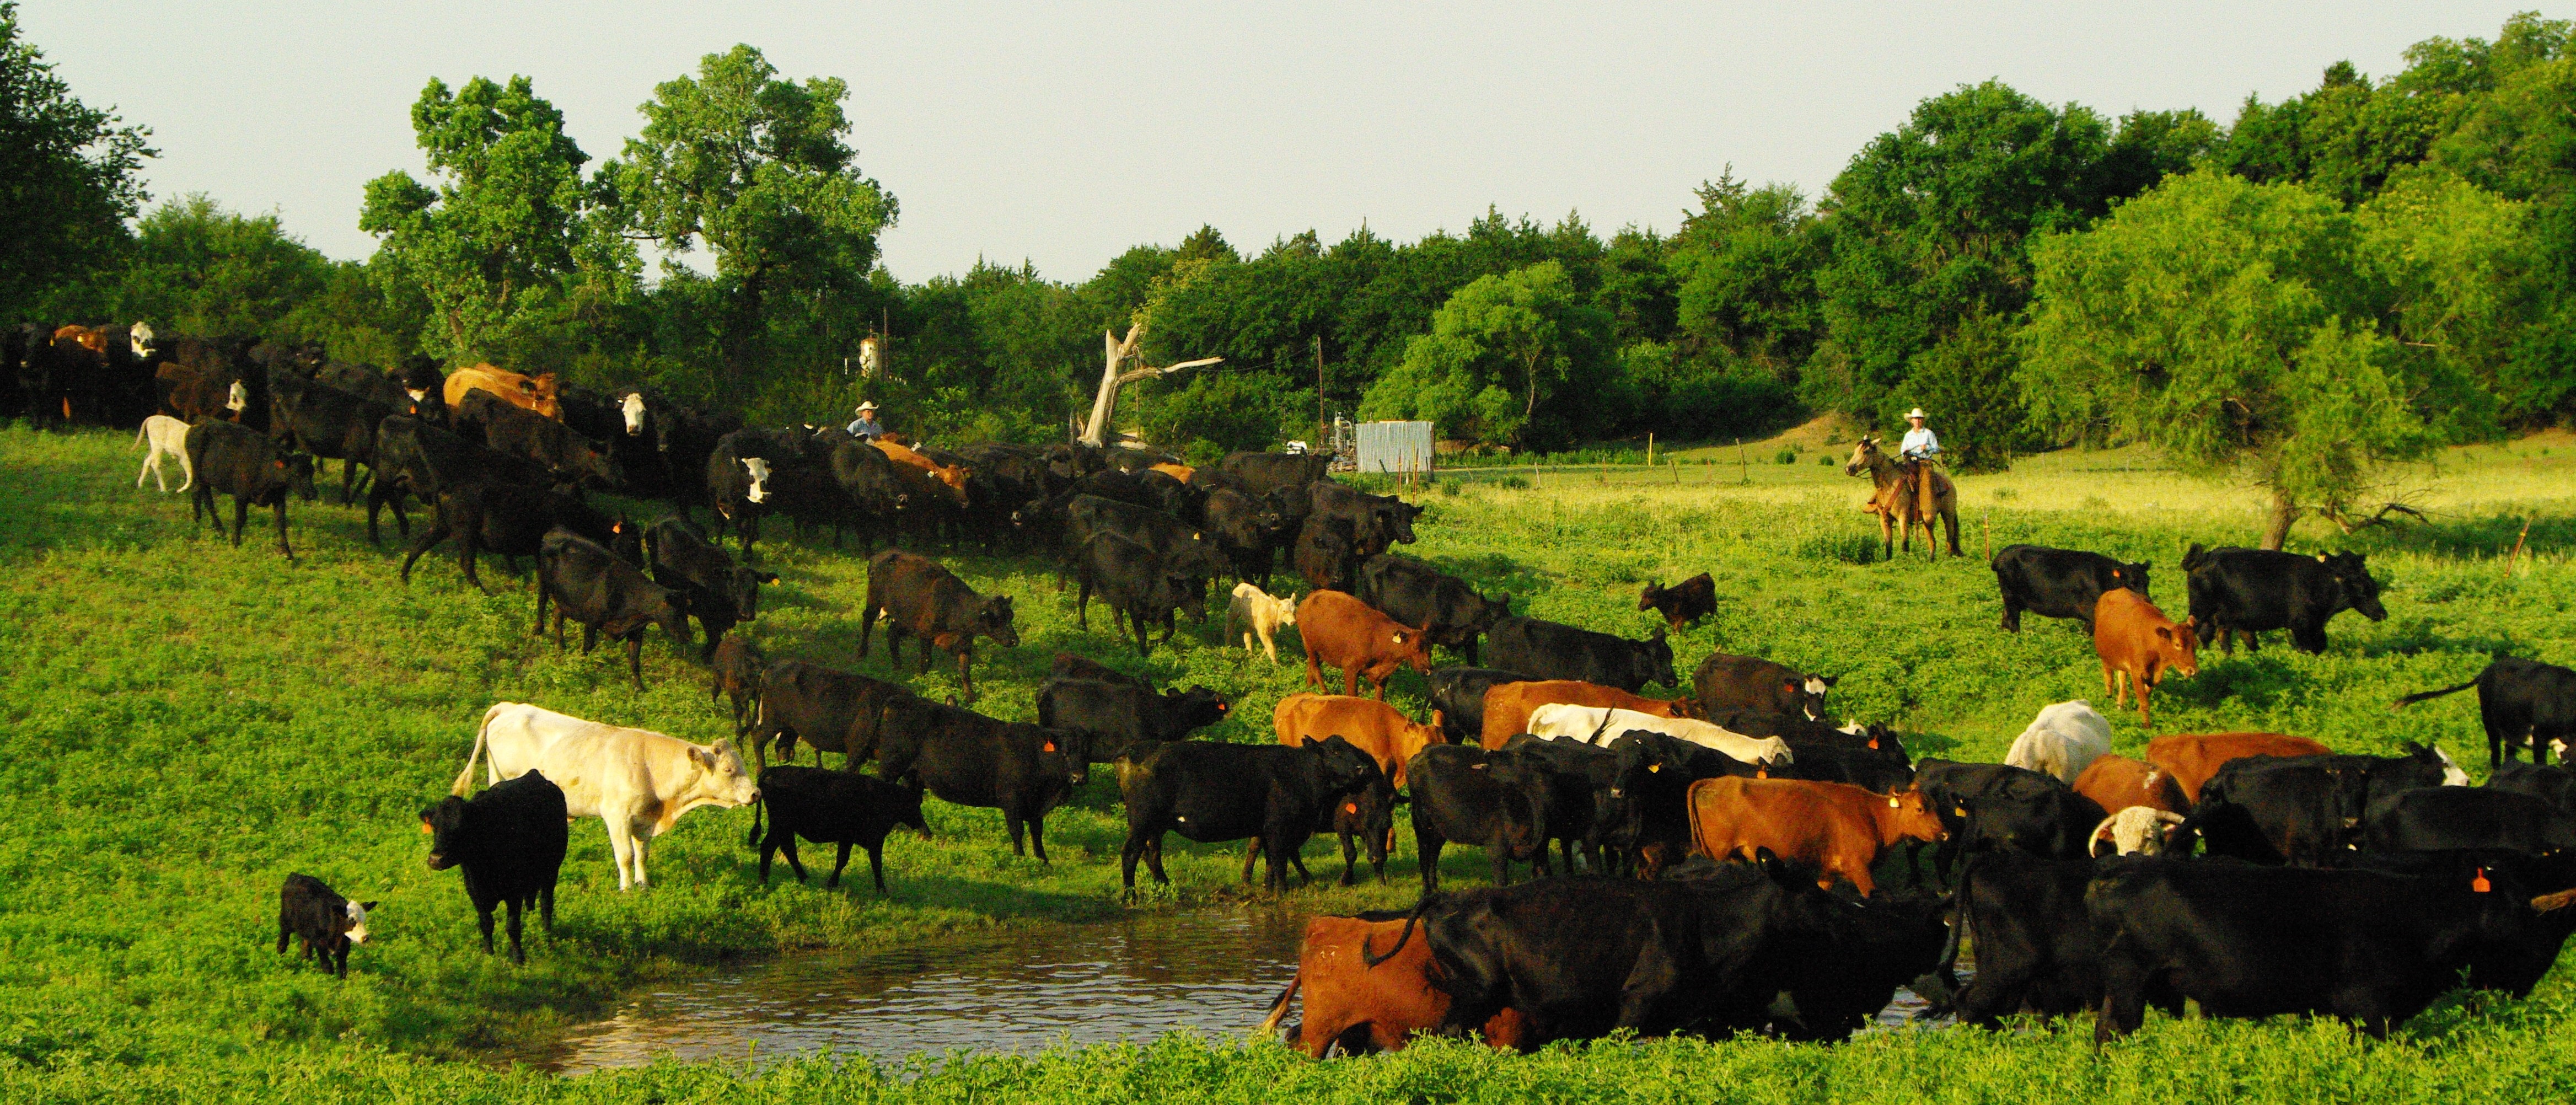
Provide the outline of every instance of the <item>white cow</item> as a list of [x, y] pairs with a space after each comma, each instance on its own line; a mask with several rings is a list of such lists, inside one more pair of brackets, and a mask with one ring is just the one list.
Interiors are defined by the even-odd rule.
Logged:
[[148, 472], [161, 492], [169, 492], [161, 461], [166, 456], [176, 457], [185, 477], [179, 491], [187, 491], [193, 484], [193, 468], [185, 448], [188, 424], [170, 416], [156, 414], [146, 418], [141, 426], [135, 443], [148, 445], [147, 457], [138, 473], [135, 485], [139, 490]]
[[487, 783], [496, 783], [537, 769], [564, 791], [570, 817], [598, 816], [605, 822], [623, 890], [645, 884], [650, 840], [671, 829], [679, 817], [698, 806], [737, 807], [758, 801], [759, 793], [730, 739], [702, 746], [652, 731], [599, 724], [526, 704], [503, 702], [488, 708], [468, 762], [451, 791], [461, 797], [471, 790], [475, 761], [489, 748]]
[[2186, 819], [2180, 814], [2147, 806], [2127, 806], [2106, 818], [2094, 831], [2088, 841], [2088, 851], [2098, 856], [2105, 841], [2113, 846], [2115, 855], [2162, 855], [2167, 842], [2166, 837], [2171, 826], [2180, 824]]
[[2111, 731], [2108, 721], [2084, 699], [2054, 704], [2042, 709], [2025, 731], [2013, 742], [2003, 762], [2007, 765], [2047, 774], [2072, 785], [2086, 767], [2111, 751]]
[[1239, 582], [1231, 593], [1226, 624], [1226, 637], [1233, 637], [1240, 627], [1241, 640], [1247, 653], [1253, 650], [1256, 635], [1263, 652], [1275, 666], [1277, 659], [1274, 636], [1280, 628], [1294, 625], [1297, 600], [1294, 596], [1284, 598], [1272, 596], [1249, 582]]
[[1755, 738], [1732, 732], [1710, 722], [1691, 719], [1671, 719], [1619, 708], [1583, 706], [1559, 703], [1541, 706], [1531, 712], [1527, 731], [1546, 739], [1562, 739], [1603, 746], [1627, 732], [1642, 729], [1670, 736], [1720, 752], [1746, 764], [1765, 763], [1776, 765], [1794, 762], [1787, 744], [1779, 737]]

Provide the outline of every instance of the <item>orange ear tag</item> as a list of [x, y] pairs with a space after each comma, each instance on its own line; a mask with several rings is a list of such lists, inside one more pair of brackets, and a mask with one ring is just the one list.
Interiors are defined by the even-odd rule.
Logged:
[[1757, 764], [1757, 779], [1768, 779], [1767, 763]]
[[1650, 764], [1648, 769], [1650, 773], [1660, 772], [1660, 764]]
[[2479, 867], [2471, 883], [2471, 889], [2477, 893], [2487, 893], [2491, 891], [2491, 884], [2484, 867]]
[[1876, 750], [1880, 748], [1879, 740], [1874, 736], [1868, 743], [1867, 746], [1869, 749]]
[[1355, 803], [1346, 802], [1344, 809], [1346, 813], [1356, 814], [1359, 811]]
[[1053, 753], [1057, 751], [1057, 747], [1053, 741], [1048, 741], [1042, 744], [1042, 752]]

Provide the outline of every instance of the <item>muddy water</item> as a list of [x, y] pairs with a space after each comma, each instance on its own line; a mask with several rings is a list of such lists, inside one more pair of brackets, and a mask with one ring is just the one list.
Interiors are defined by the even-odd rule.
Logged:
[[575, 1030], [546, 1053], [516, 1058], [564, 1073], [645, 1064], [664, 1052], [683, 1059], [780, 1057], [829, 1049], [895, 1060], [916, 1052], [966, 1048], [1033, 1052], [1061, 1039], [1092, 1043], [1148, 1038], [1185, 1027], [1213, 1036], [1252, 1030], [1294, 971], [1303, 917], [1267, 912], [1164, 915], [1003, 935], [948, 938], [914, 948], [794, 954], [752, 966], [700, 976], [634, 995], [610, 1019]]
[[[827, 1050], [893, 1059], [956, 1048], [1032, 1052], [1064, 1038], [1079, 1043], [1142, 1040], [1187, 1027], [1212, 1036], [1242, 1034], [1255, 1026], [1294, 970], [1304, 917], [1275, 911], [1138, 916], [1127, 920], [993, 936], [952, 937], [911, 948], [807, 953], [683, 980], [631, 996], [609, 1019], [579, 1028], [548, 1049], [510, 1058], [563, 1073], [646, 1064], [666, 1052], [682, 1059], [772, 1059]], [[1924, 1002], [1902, 989], [1872, 1031], [1904, 1027]]]

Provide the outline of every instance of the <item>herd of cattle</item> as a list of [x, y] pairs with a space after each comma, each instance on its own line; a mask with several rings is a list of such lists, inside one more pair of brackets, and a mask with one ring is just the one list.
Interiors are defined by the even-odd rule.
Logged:
[[[431, 511], [400, 569], [449, 539], [470, 582], [480, 553], [534, 558], [538, 614], [623, 644], [638, 689], [642, 634], [657, 624], [710, 668], [712, 697], [730, 699], [736, 738], [705, 745], [505, 702], [488, 709], [452, 793], [420, 816], [433, 868], [461, 867], [488, 953], [502, 907], [515, 960], [527, 908], [548, 923], [571, 818], [605, 822], [622, 889], [645, 884], [651, 842], [693, 808], [751, 806], [762, 880], [779, 852], [803, 881], [798, 841], [838, 846], [830, 886], [862, 847], [881, 892], [883, 843], [897, 826], [929, 836], [923, 797], [1001, 810], [1014, 850], [1045, 859], [1044, 818], [1110, 764], [1127, 812], [1121, 880], [1132, 897], [1139, 860], [1161, 882], [1163, 839], [1247, 842], [1243, 874], [1284, 890], [1314, 835], [1337, 836], [1350, 884], [1364, 853], [1381, 880], [1407, 805], [1423, 895], [1413, 910], [1316, 919], [1270, 1027], [1304, 994], [1300, 1043], [1310, 1054], [1400, 1047], [1412, 1033], [1480, 1034], [1499, 1047], [1631, 1030], [1844, 1039], [1908, 986], [1980, 1026], [2015, 1013], [2096, 1013], [2096, 1040], [2136, 1029], [2146, 1006], [2226, 1016], [2326, 1012], [2382, 1034], [2457, 984], [2526, 994], [2576, 925], [2576, 773], [2545, 764], [2576, 733], [2576, 671], [2501, 657], [2474, 681], [2398, 701], [2478, 689], [2495, 773], [2479, 788], [2438, 749], [2349, 756], [2307, 739], [2262, 732], [2164, 735], [2139, 760], [2112, 754], [2109, 722], [2080, 700], [2043, 708], [2000, 765], [1913, 758], [1888, 726], [1841, 723], [1827, 705], [1836, 678], [1749, 656], [1708, 655], [1683, 687], [1668, 638], [1716, 609], [1707, 574], [1639, 596], [1666, 624], [1641, 641], [1511, 613], [1508, 600], [1389, 550], [1415, 540], [1416, 506], [1334, 483], [1316, 457], [1243, 452], [1199, 468], [1133, 450], [982, 444], [953, 452], [810, 427], [757, 429], [635, 389], [602, 394], [492, 368], [376, 370], [277, 345], [155, 336], [139, 325], [12, 334], [9, 402], [40, 419], [139, 424], [149, 475], [174, 456], [198, 512], [231, 495], [236, 546], [250, 506], [273, 508], [284, 554], [288, 498], [315, 499], [314, 465], [341, 459], [343, 505], [365, 491], [370, 541], [385, 508], [408, 537], [407, 500]], [[2314, 652], [2337, 611], [2386, 617], [2362, 558], [2195, 547], [2185, 558], [2190, 616], [2174, 623], [2148, 599], [2148, 566], [2076, 551], [2012, 545], [1993, 558], [2008, 632], [2028, 613], [2075, 620], [2092, 634], [2114, 705], [2196, 670], [2200, 646], [2282, 630]], [[1234, 707], [1207, 687], [1162, 688], [1095, 661], [1060, 652], [1029, 723], [971, 710], [975, 641], [1019, 647], [1011, 597], [982, 594], [919, 549], [966, 545], [1051, 556], [1083, 619], [1097, 596], [1141, 657], [1205, 614], [1210, 587], [1232, 575], [1225, 640], [1276, 658], [1278, 634], [1296, 631], [1311, 689], [1276, 704], [1273, 746], [1190, 739]], [[739, 633], [776, 575], [749, 566], [770, 515], [871, 551], [859, 654], [882, 619], [896, 661], [906, 638], [954, 659], [962, 695], [944, 702], [823, 662], [770, 659]], [[342, 973], [368, 909], [299, 874], [282, 890], [279, 935]], [[1443, 892], [1437, 860], [1449, 844], [1484, 848], [1493, 884]], [[1404, 668], [1424, 676], [1432, 710], [1419, 721], [1383, 701]], [[670, 506], [649, 525], [591, 503], [592, 490]], [[793, 765], [798, 742], [844, 757], [839, 771]], [[1302, 598], [1271, 593], [1282, 560], [1308, 586]]]

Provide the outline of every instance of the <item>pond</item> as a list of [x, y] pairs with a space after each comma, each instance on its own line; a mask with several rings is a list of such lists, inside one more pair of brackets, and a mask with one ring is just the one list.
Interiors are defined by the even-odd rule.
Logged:
[[[1294, 972], [1305, 915], [1273, 910], [1142, 915], [1119, 921], [940, 939], [907, 948], [799, 953], [674, 981], [633, 994], [607, 1019], [575, 1029], [546, 1049], [508, 1057], [559, 1073], [644, 1065], [663, 1053], [685, 1060], [769, 1060], [828, 1050], [898, 1061], [916, 1052], [968, 1049], [1030, 1052], [1064, 1039], [1086, 1044], [1150, 1038], [1185, 1027], [1215, 1038], [1251, 1032]], [[1879, 1018], [1879, 1029], [1903, 1026], [1924, 1003], [1902, 989]]]

